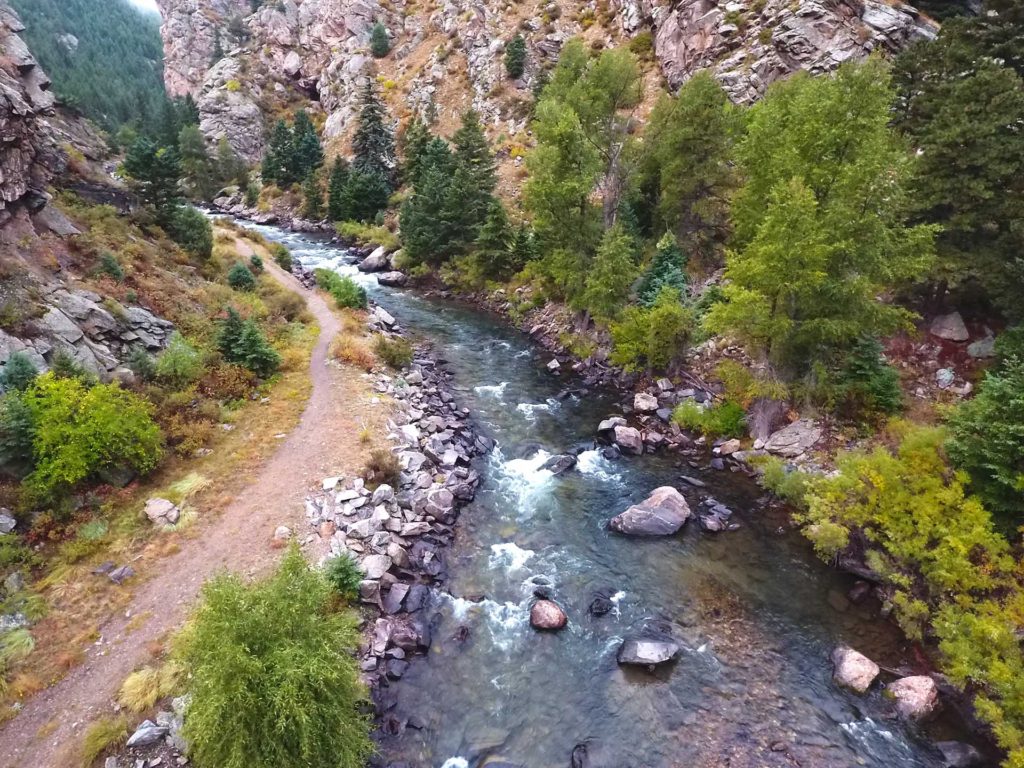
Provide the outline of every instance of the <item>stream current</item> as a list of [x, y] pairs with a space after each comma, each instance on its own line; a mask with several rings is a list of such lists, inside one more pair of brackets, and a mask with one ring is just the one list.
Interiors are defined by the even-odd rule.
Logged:
[[[783, 519], [753, 503], [761, 491], [741, 474], [692, 468], [673, 453], [610, 461], [593, 448], [596, 423], [619, 410], [613, 392], [593, 391], [584, 397], [560, 396], [574, 382], [544, 369], [549, 357], [503, 321], [471, 308], [378, 286], [374, 277], [357, 273], [345, 249], [316, 237], [240, 222], [281, 243], [307, 268], [325, 267], [353, 277], [413, 335], [428, 339], [453, 372], [457, 399], [471, 410], [479, 431], [497, 440], [498, 447], [478, 464], [483, 480], [475, 500], [461, 511], [454, 544], [447, 556], [448, 591], [433, 594], [433, 644], [386, 693], [405, 728], [381, 739], [382, 764], [437, 768], [565, 768], [576, 745], [586, 744], [590, 768], [733, 768], [930, 767], [942, 765], [929, 745], [930, 738], [957, 736], [941, 721], [925, 735], [899, 722], [877, 689], [863, 698], [839, 689], [831, 680], [830, 650], [846, 643], [885, 665], [906, 660], [896, 630], [877, 619], [877, 604], [853, 606], [843, 597], [853, 581], [825, 567]], [[692, 519], [679, 536], [651, 540], [622, 537], [606, 530], [607, 520], [665, 483], [678, 487], [695, 508], [700, 494], [678, 478], [683, 473], [703, 479], [707, 492], [734, 509], [739, 531], [706, 535]], [[618, 667], [615, 654], [623, 638], [647, 626], [667, 627], [683, 647], [677, 663], [652, 673]], [[570, 618], [568, 628], [555, 634], [532, 631], [527, 617], [535, 587], [547, 584]], [[551, 454], [581, 451], [578, 466], [557, 477], [540, 467]], [[588, 614], [588, 605], [599, 594], [612, 597], [613, 611], [598, 618]]]

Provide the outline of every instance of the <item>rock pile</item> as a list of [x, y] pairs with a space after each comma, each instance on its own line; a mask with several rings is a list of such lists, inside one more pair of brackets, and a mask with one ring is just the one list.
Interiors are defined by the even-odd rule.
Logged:
[[[399, 408], [388, 426], [398, 469], [397, 476], [371, 489], [362, 478], [327, 478], [323, 492], [307, 499], [307, 516], [312, 527], [328, 541], [333, 556], [352, 556], [365, 576], [360, 585], [360, 601], [378, 608], [382, 615], [375, 622], [360, 665], [372, 682], [385, 685], [403, 674], [408, 654], [426, 650], [430, 644], [430, 632], [422, 609], [429, 603], [428, 585], [446, 579], [445, 550], [451, 540], [458, 509], [474, 497], [480, 479], [470, 460], [494, 447], [493, 440], [475, 434], [468, 420], [468, 410], [455, 404], [447, 372], [420, 347], [411, 366], [398, 376], [378, 376], [375, 390], [394, 399]], [[389, 323], [381, 322], [391, 330], [398, 326], [388, 314]]]

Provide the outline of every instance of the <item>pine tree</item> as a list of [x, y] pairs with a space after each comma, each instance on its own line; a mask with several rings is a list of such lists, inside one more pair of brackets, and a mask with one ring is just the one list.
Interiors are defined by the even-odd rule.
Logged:
[[677, 291], [680, 295], [685, 296], [688, 286], [688, 282], [684, 269], [687, 259], [679, 248], [675, 236], [671, 233], [666, 233], [657, 244], [657, 249], [650, 267], [644, 276], [637, 291], [639, 302], [646, 307], [652, 307], [663, 288], [668, 287]]
[[270, 345], [254, 321], [250, 319], [244, 322], [240, 335], [233, 349], [232, 354], [236, 361], [262, 378], [266, 378], [275, 372], [280, 364], [280, 356]]
[[383, 24], [378, 22], [373, 27], [371, 33], [371, 43], [370, 41], [371, 52], [374, 58], [383, 58], [390, 52], [390, 43], [387, 31]]
[[513, 237], [504, 206], [498, 198], [492, 198], [487, 217], [480, 231], [475, 244], [476, 259], [484, 275], [490, 279], [507, 280], [514, 274], [511, 249]]
[[352, 143], [354, 155], [352, 165], [353, 171], [376, 174], [391, 187], [395, 165], [395, 150], [394, 137], [390, 127], [386, 125], [384, 107], [376, 91], [373, 79], [368, 77], [361, 94], [359, 119]]
[[616, 224], [605, 232], [592, 266], [585, 279], [585, 287], [579, 302], [579, 308], [588, 310], [595, 318], [604, 321], [611, 320], [625, 304], [635, 273], [632, 241], [620, 225]]
[[333, 221], [342, 221], [348, 218], [345, 205], [345, 192], [349, 177], [349, 170], [347, 161], [339, 155], [335, 160], [330, 173], [328, 191], [328, 220]]
[[419, 119], [415, 119], [405, 131], [403, 152], [405, 180], [409, 183], [415, 184], [419, 168], [426, 149], [432, 137], [425, 123]]
[[533, 230], [524, 222], [514, 231], [509, 248], [509, 270], [514, 274], [519, 272], [529, 263], [539, 258], [539, 251]]
[[507, 74], [511, 79], [518, 79], [523, 75], [524, 71], [527, 52], [525, 40], [521, 34], [516, 34], [508, 44], [506, 48], [504, 61]]
[[232, 354], [241, 336], [244, 324], [243, 319], [233, 307], [226, 307], [226, 317], [220, 324], [217, 336], [217, 348], [223, 357], [230, 360]]
[[292, 144], [292, 134], [284, 120], [280, 119], [275, 124], [272, 130], [262, 164], [262, 175], [264, 183], [272, 183], [282, 186], [288, 185], [294, 181], [290, 174], [290, 164]]
[[372, 221], [379, 212], [387, 208], [391, 189], [386, 179], [374, 171], [366, 171], [354, 170], [350, 174], [344, 190], [342, 206], [346, 219], [358, 221]]
[[219, 28], [214, 30], [214, 45], [210, 63], [211, 67], [224, 58], [225, 53], [223, 49]]
[[441, 216], [448, 200], [450, 178], [444, 169], [437, 167], [421, 168], [421, 178], [414, 191], [406, 200], [400, 213], [400, 224], [405, 252], [414, 262], [421, 263], [438, 264], [442, 261], [450, 243], [450, 227]]
[[219, 180], [208, 154], [204, 137], [197, 125], [186, 125], [180, 130], [177, 143], [179, 148], [182, 169], [192, 197], [201, 200], [210, 200], [218, 190]]
[[304, 198], [303, 211], [303, 215], [308, 219], [312, 221], [320, 221], [323, 217], [323, 195], [318, 176], [316, 173], [310, 173], [307, 177], [303, 185], [303, 194]]
[[465, 207], [461, 209], [467, 231], [474, 230], [480, 226], [487, 215], [492, 195], [496, 185], [496, 172], [494, 160], [476, 112], [470, 109], [462, 116], [462, 124], [453, 137], [453, 143], [455, 147], [454, 158], [457, 171], [461, 170], [466, 187], [457, 191], [460, 197], [465, 198]]
[[303, 108], [296, 112], [292, 128], [290, 169], [295, 180], [303, 181], [314, 171], [322, 165], [324, 160], [323, 151], [318, 135], [307, 113]]
[[19, 391], [24, 392], [35, 379], [39, 372], [29, 357], [21, 352], [14, 352], [9, 357], [0, 372], [0, 391], [5, 392]]
[[169, 226], [181, 201], [178, 185], [181, 177], [181, 166], [177, 152], [171, 147], [159, 147], [148, 138], [140, 137], [132, 146], [126, 156], [123, 166], [124, 171], [133, 181], [133, 186], [143, 201], [154, 209], [158, 223], [165, 228]]

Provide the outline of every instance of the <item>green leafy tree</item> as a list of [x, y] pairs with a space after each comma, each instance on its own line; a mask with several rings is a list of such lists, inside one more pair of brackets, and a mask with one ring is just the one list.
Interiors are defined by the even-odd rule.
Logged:
[[925, 270], [932, 259], [934, 227], [907, 225], [902, 217], [910, 159], [888, 126], [891, 97], [888, 73], [883, 63], [873, 59], [863, 64], [845, 64], [831, 77], [814, 78], [802, 73], [772, 86], [766, 98], [751, 109], [748, 133], [737, 150], [746, 182], [736, 194], [733, 210], [737, 248], [727, 256], [725, 302], [714, 305], [704, 320], [710, 331], [735, 335], [751, 349], [798, 371], [832, 350], [854, 343], [860, 336], [887, 333], [909, 323], [909, 312], [879, 299], [882, 293]]
[[24, 352], [12, 352], [0, 372], [0, 391], [7, 393], [12, 391], [23, 392], [32, 384], [39, 372], [32, 360]]
[[685, 343], [692, 333], [695, 323], [694, 313], [682, 303], [682, 295], [669, 285], [661, 290], [653, 304], [648, 308], [640, 306], [627, 306], [610, 326], [613, 348], [610, 358], [613, 363], [629, 371], [666, 371], [683, 350]]
[[637, 293], [640, 303], [647, 307], [652, 306], [663, 289], [667, 287], [676, 290], [681, 296], [686, 294], [688, 287], [688, 280], [684, 271], [687, 259], [679, 248], [676, 238], [672, 233], [668, 232], [658, 241], [655, 255], [650, 266], [638, 286]]
[[250, 585], [230, 573], [216, 577], [204, 587], [201, 602], [176, 651], [191, 673], [187, 689], [191, 697], [184, 733], [196, 764], [235, 768], [265, 765], [280, 768], [301, 768], [312, 765], [337, 768], [361, 768], [373, 752], [368, 720], [362, 710], [366, 697], [353, 654], [359, 639], [354, 615], [332, 611], [333, 591], [322, 574], [309, 568], [297, 546], [291, 546], [274, 575]]
[[526, 42], [524, 38], [521, 34], [516, 34], [509, 42], [506, 47], [504, 61], [506, 72], [510, 78], [515, 79], [522, 77], [525, 67], [527, 51]]
[[329, 177], [327, 213], [329, 221], [342, 221], [348, 218], [345, 206], [345, 194], [349, 176], [349, 169], [347, 161], [339, 155], [333, 163]]
[[256, 281], [254, 276], [248, 267], [243, 262], [237, 262], [231, 269], [228, 274], [227, 280], [229, 285], [236, 290], [249, 292], [255, 290], [256, 285]]
[[133, 182], [133, 187], [144, 203], [152, 207], [161, 226], [168, 226], [181, 201], [178, 185], [182, 174], [180, 162], [177, 152], [169, 147], [159, 147], [151, 140], [145, 137], [139, 137], [127, 153], [123, 165], [124, 171]]
[[249, 170], [247, 164], [233, 149], [226, 136], [222, 136], [217, 142], [216, 153], [214, 160], [214, 164], [217, 177], [218, 186], [223, 187], [230, 184], [235, 184], [245, 191], [249, 184]]
[[950, 437], [947, 448], [952, 461], [969, 475], [971, 487], [990, 509], [1017, 524], [1024, 518], [1024, 361], [1011, 357], [997, 370], [987, 374], [975, 397], [954, 409], [949, 420]]
[[724, 91], [710, 72], [702, 71], [686, 82], [675, 97], [662, 96], [653, 110], [645, 137], [639, 185], [650, 192], [648, 203], [653, 209], [653, 225], [676, 234], [686, 251], [699, 256], [709, 263], [717, 262], [720, 249], [728, 234], [730, 196], [737, 183], [734, 161], [735, 145], [742, 132], [742, 112], [732, 105]]
[[162, 436], [152, 417], [152, 407], [146, 401], [114, 384], [104, 384], [88, 387], [78, 378], [58, 378], [49, 373], [39, 377], [23, 397], [32, 417], [35, 430], [33, 441], [34, 468], [25, 481], [25, 488], [33, 502], [47, 502], [70, 491], [102, 470], [127, 467], [142, 475], [153, 469], [162, 455]]
[[580, 299], [580, 308], [586, 309], [592, 316], [603, 321], [611, 320], [626, 302], [636, 273], [634, 254], [634, 244], [621, 225], [616, 224], [605, 233], [593, 263], [585, 279], [585, 287]]
[[199, 200], [211, 200], [219, 188], [219, 177], [207, 151], [205, 139], [198, 126], [189, 124], [180, 129], [177, 139], [177, 143], [183, 175], [192, 197]]
[[376, 58], [383, 58], [390, 52], [390, 42], [386, 28], [382, 23], [378, 22], [373, 27], [371, 31], [370, 44], [371, 54]]

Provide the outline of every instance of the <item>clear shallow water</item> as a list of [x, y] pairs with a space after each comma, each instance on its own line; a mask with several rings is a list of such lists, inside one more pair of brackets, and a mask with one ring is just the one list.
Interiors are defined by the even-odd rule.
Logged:
[[[253, 227], [285, 244], [306, 267], [332, 267], [359, 280], [408, 329], [433, 341], [438, 355], [450, 361], [461, 403], [471, 408], [481, 430], [498, 441], [498, 448], [480, 463], [484, 481], [476, 499], [462, 511], [455, 543], [448, 556], [449, 592], [434, 595], [434, 643], [428, 656], [415, 659], [403, 678], [387, 692], [397, 719], [415, 724], [381, 741], [382, 762], [434, 768], [565, 767], [576, 744], [587, 743], [592, 767], [829, 766], [938, 766], [924, 738], [894, 720], [878, 692], [861, 698], [837, 689], [831, 681], [829, 650], [844, 641], [885, 663], [900, 663], [899, 640], [889, 626], [872, 621], [867, 609], [838, 610], [830, 604], [851, 582], [818, 563], [798, 536], [779, 532], [779, 521], [751, 511], [759, 489], [733, 473], [693, 470], [673, 454], [609, 461], [593, 450], [583, 451], [577, 468], [557, 477], [539, 467], [550, 454], [592, 448], [595, 424], [616, 409], [608, 394], [558, 398], [567, 382], [544, 371], [545, 359], [522, 334], [474, 310], [376, 286], [376, 281], [345, 263], [344, 250], [271, 227]], [[678, 538], [639, 541], [613, 535], [604, 528], [608, 519], [661, 484], [677, 484], [694, 506], [700, 495], [677, 481], [681, 471], [704, 478], [710, 493], [736, 510], [743, 528], [720, 536], [701, 534], [692, 522]], [[619, 669], [614, 657], [622, 638], [652, 622], [668, 627], [684, 648], [677, 663], [653, 674]], [[571, 623], [558, 634], [536, 633], [527, 624], [533, 588], [549, 584]], [[614, 611], [593, 619], [586, 610], [598, 592], [613, 596]]]

